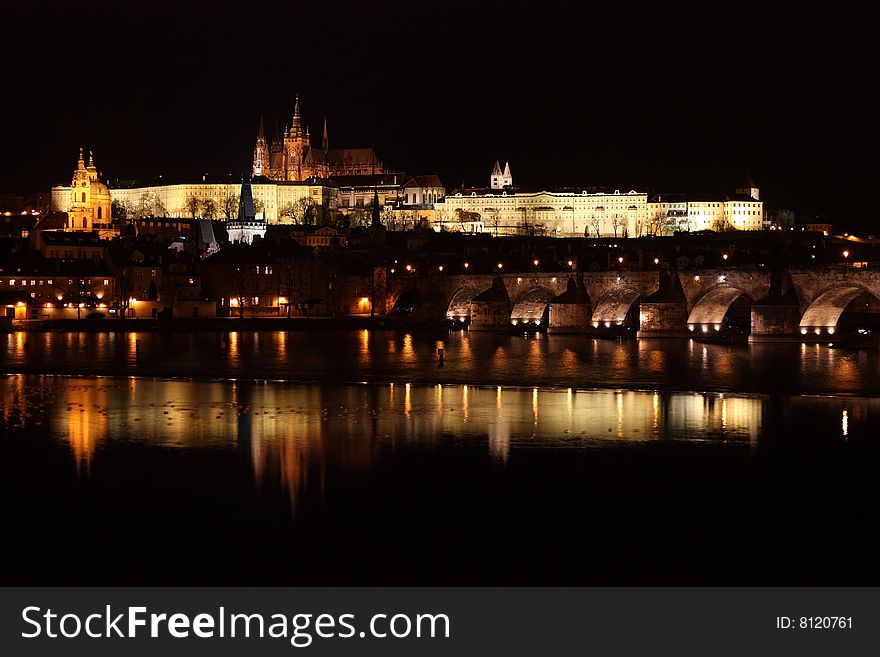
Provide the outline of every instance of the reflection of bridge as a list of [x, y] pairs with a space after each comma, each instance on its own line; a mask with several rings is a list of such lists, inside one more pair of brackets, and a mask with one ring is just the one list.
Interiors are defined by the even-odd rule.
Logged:
[[705, 335], [718, 331], [738, 313], [750, 321], [752, 339], [783, 339], [790, 337], [822, 339], [835, 332], [844, 309], [862, 294], [880, 300], [880, 274], [869, 269], [835, 268], [773, 272], [761, 267], [691, 270], [674, 273], [655, 271], [631, 271], [573, 272], [404, 277], [389, 280], [386, 310], [391, 311], [400, 300], [425, 319], [445, 318], [468, 324], [471, 329], [495, 330], [520, 325], [546, 327], [551, 331], [589, 332], [619, 325], [638, 326], [640, 337]]

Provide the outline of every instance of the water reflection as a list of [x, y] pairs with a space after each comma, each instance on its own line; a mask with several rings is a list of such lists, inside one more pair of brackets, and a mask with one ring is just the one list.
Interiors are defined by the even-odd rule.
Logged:
[[[9, 372], [110, 375], [137, 374], [142, 376], [211, 378], [220, 377], [262, 379], [441, 383], [532, 386], [587, 387], [805, 393], [880, 394], [880, 353], [832, 350], [823, 344], [758, 343], [740, 346], [699, 344], [693, 340], [651, 340], [616, 342], [575, 335], [542, 335], [530, 337], [459, 331], [441, 335], [370, 330], [351, 331], [320, 331], [199, 333], [147, 332], [121, 334], [85, 332], [8, 333], [0, 350], [0, 367]], [[438, 367], [438, 348], [444, 349], [444, 367]]]
[[345, 471], [371, 469], [385, 446], [404, 444], [425, 449], [440, 442], [485, 450], [491, 461], [507, 465], [519, 449], [626, 447], [650, 442], [707, 441], [749, 447], [761, 440], [767, 416], [794, 417], [814, 428], [829, 427], [828, 435], [850, 438], [855, 434], [869, 434], [880, 413], [880, 399], [784, 397], [782, 412], [766, 397], [723, 394], [526, 388], [461, 385], [386, 385], [307, 385], [243, 382], [199, 382], [129, 378], [97, 379], [12, 374], [0, 379], [0, 415], [3, 433], [22, 432], [35, 440], [46, 437], [69, 450], [71, 467], [83, 477], [106, 465], [100, 459], [104, 446], [134, 443], [162, 449], [218, 449], [241, 454], [258, 490], [282, 490], [293, 506], [304, 492], [333, 484]]

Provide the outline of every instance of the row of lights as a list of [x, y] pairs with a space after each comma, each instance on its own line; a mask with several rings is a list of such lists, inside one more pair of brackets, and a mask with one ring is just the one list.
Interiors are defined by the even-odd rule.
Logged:
[[[833, 335], [835, 332], [835, 327], [828, 326], [830, 327], [815, 327], [811, 330], [817, 335], [821, 335], [822, 331], [825, 330], [829, 335]], [[806, 327], [801, 327], [800, 332], [804, 335], [808, 333], [810, 329]]]

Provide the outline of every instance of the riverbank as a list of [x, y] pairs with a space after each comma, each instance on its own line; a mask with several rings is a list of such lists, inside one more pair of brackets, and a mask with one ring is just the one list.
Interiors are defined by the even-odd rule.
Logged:
[[138, 332], [224, 332], [247, 331], [323, 331], [350, 330], [439, 331], [447, 330], [447, 323], [411, 320], [404, 317], [370, 316], [347, 316], [343, 317], [294, 317], [290, 318], [276, 317], [204, 317], [167, 319], [141, 318], [60, 319], [54, 320], [16, 320], [6, 327], [5, 331], [46, 332], [110, 332], [117, 333]]

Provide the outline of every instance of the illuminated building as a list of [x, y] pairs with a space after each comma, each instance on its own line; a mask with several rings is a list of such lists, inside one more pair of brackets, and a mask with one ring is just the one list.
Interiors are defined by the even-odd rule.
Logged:
[[298, 96], [297, 96], [290, 126], [281, 134], [277, 129], [270, 146], [265, 136], [261, 119], [260, 126], [254, 150], [253, 176], [262, 176], [278, 181], [304, 181], [311, 178], [334, 178], [338, 176], [369, 175], [383, 173], [384, 169], [373, 148], [330, 149], [326, 117], [324, 121], [322, 142], [320, 148], [312, 146], [308, 126], [303, 126]]
[[513, 187], [509, 163], [502, 170], [496, 161], [488, 188], [469, 188], [456, 190], [434, 205], [437, 212], [433, 220], [435, 230], [459, 230], [471, 233], [474, 226], [482, 226], [484, 231], [500, 234], [530, 234], [556, 236], [582, 236], [623, 237], [644, 234], [647, 215], [647, 194], [633, 190], [608, 192], [582, 189], [572, 190], [527, 192]]
[[[61, 186], [52, 188], [52, 204], [50, 210], [67, 212], [67, 220], [62, 229], [70, 231], [95, 231], [105, 237], [111, 237], [117, 234], [112, 228], [111, 217], [112, 198], [108, 187], [100, 181], [92, 152], [89, 153], [89, 163], [86, 167], [83, 157], [83, 149], [80, 148], [79, 158], [69, 187]], [[38, 224], [37, 230], [52, 230], [58, 228]]]

